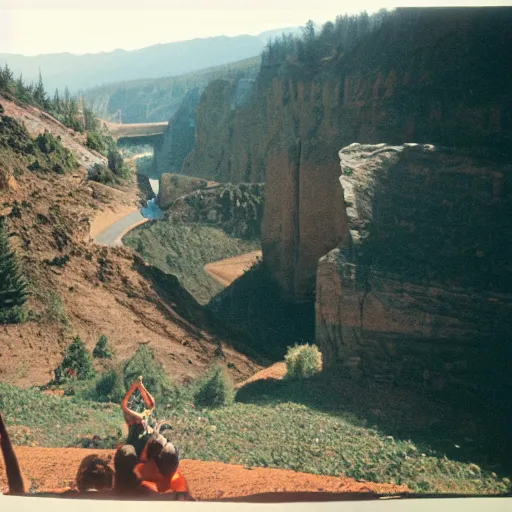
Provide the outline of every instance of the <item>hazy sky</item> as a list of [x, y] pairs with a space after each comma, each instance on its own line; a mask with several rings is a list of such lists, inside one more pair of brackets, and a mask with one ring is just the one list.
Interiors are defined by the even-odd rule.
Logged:
[[80, 54], [114, 50], [118, 48], [128, 50], [145, 47], [154, 44], [220, 35], [256, 34], [270, 29], [302, 25], [310, 18], [319, 23], [324, 22], [346, 12], [353, 13], [365, 9], [369, 11], [406, 5], [511, 5], [512, 2], [445, 1], [441, 0], [404, 2], [389, 0], [307, 0], [168, 0], [0, 0], [0, 53], [17, 53], [32, 55], [46, 53], [67, 52]]

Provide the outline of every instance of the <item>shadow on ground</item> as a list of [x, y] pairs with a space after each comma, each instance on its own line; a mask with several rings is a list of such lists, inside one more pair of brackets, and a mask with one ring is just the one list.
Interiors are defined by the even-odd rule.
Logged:
[[405, 440], [411, 439], [421, 451], [432, 450], [437, 455], [464, 462], [479, 464], [482, 468], [507, 476], [505, 472], [512, 470], [512, 445], [507, 424], [509, 416], [503, 408], [508, 406], [504, 401], [494, 404], [479, 398], [464, 396], [442, 395], [438, 392], [419, 388], [403, 389], [344, 378], [337, 371], [327, 371], [309, 379], [295, 380], [286, 379], [281, 381], [272, 379], [256, 381], [248, 384], [239, 390], [236, 398], [237, 402], [260, 404], [275, 404], [281, 402], [295, 402], [331, 414], [344, 417], [350, 422], [378, 429], [381, 433]]

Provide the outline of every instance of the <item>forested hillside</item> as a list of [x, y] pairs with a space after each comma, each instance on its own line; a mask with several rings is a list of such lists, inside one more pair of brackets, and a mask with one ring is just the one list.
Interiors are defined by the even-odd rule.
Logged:
[[192, 89], [196, 87], [202, 88], [212, 81], [219, 78], [234, 79], [255, 77], [260, 67], [261, 57], [257, 56], [251, 58], [178, 76], [118, 82], [89, 89], [84, 92], [84, 98], [86, 102], [100, 117], [118, 122], [129, 123], [166, 121], [176, 113], [186, 94]]

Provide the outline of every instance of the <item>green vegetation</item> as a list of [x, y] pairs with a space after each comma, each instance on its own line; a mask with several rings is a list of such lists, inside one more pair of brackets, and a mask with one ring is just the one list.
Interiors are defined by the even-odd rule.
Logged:
[[108, 343], [108, 339], [103, 333], [99, 338], [93, 350], [93, 357], [100, 359], [111, 359], [113, 355], [113, 351]]
[[208, 183], [207, 180], [181, 175], [168, 173], [164, 173], [160, 176], [159, 187], [159, 193], [158, 202], [160, 207], [164, 209], [169, 207], [177, 199], [193, 192], [197, 190], [199, 194], [204, 194], [203, 190], [207, 187]]
[[204, 265], [213, 261], [236, 256], [259, 249], [259, 241], [248, 241], [228, 236], [225, 232], [219, 229], [198, 224], [187, 224], [175, 222], [157, 221], [148, 226], [144, 225], [131, 231], [123, 240], [125, 244], [136, 250], [151, 264], [165, 272], [177, 276], [181, 284], [200, 302], [204, 304], [224, 288], [204, 271]]
[[233, 402], [234, 393], [233, 390], [233, 385], [225, 371], [221, 366], [217, 366], [210, 374], [206, 376], [204, 380], [200, 385], [194, 397], [195, 404], [200, 407], [218, 407], [227, 405]]
[[10, 249], [8, 235], [3, 217], [0, 217], [0, 320], [0, 324], [11, 323], [18, 323], [26, 320], [26, 313], [24, 306], [28, 295], [27, 288], [27, 284], [20, 267], [15, 252]]
[[123, 422], [122, 414], [118, 404], [102, 404], [78, 400], [74, 397], [60, 397], [46, 394], [36, 389], [21, 389], [5, 383], [0, 383], [0, 409], [4, 415], [9, 428], [9, 432], [14, 443], [20, 445], [35, 445], [60, 447], [81, 445], [79, 437], [90, 437], [97, 435], [103, 438], [112, 438], [111, 446], [115, 446], [116, 440], [120, 440], [122, 435], [120, 426]]
[[[194, 383], [180, 389], [179, 400], [168, 407], [166, 402], [157, 402], [164, 417], [172, 426], [173, 440], [186, 458], [241, 464], [246, 466], [283, 468], [323, 475], [342, 475], [369, 481], [404, 483], [417, 492], [503, 493], [510, 490], [510, 481], [495, 468], [487, 470], [485, 463], [475, 464], [482, 454], [469, 450], [465, 441], [458, 438], [462, 433], [447, 429], [442, 440], [451, 451], [449, 455], [442, 444], [434, 445], [426, 434], [428, 425], [440, 404], [411, 403], [409, 409], [403, 405], [404, 396], [394, 395], [391, 401], [384, 399], [382, 391], [371, 394], [366, 388], [338, 376], [321, 375], [306, 380], [264, 381], [255, 382], [238, 391], [236, 403], [221, 407], [195, 409], [193, 402], [199, 383]], [[94, 403], [81, 398], [49, 396], [35, 390], [24, 390], [0, 383], [0, 408], [6, 416], [13, 438], [18, 445], [37, 443], [44, 446], [91, 446], [87, 439], [95, 435], [103, 436], [102, 447], [115, 447], [120, 438], [119, 425], [123, 422], [119, 405]], [[408, 426], [409, 431], [397, 431], [398, 425]]]
[[309, 71], [313, 74], [321, 67], [322, 63], [335, 60], [352, 50], [360, 41], [387, 20], [399, 18], [403, 13], [398, 14], [381, 9], [378, 13], [370, 15], [365, 11], [355, 15], [338, 15], [334, 23], [330, 21], [326, 22], [318, 34], [313, 23], [310, 19], [303, 28], [301, 37], [283, 34], [281, 38], [276, 38], [268, 43], [262, 54], [261, 65], [261, 72], [263, 76], [268, 77], [274, 76], [279, 73], [288, 72], [294, 68], [307, 66]]
[[35, 140], [36, 145], [40, 151], [45, 157], [46, 161], [43, 167], [50, 169], [60, 174], [64, 174], [67, 171], [75, 169], [78, 165], [78, 163], [73, 153], [62, 145], [60, 137], [54, 137], [49, 131], [45, 130], [43, 134], [39, 134]]
[[[92, 110], [85, 105], [83, 98], [79, 99], [71, 96], [67, 88], [62, 99], [57, 89], [52, 100], [45, 91], [41, 74], [36, 85], [25, 85], [21, 76], [15, 81], [9, 68], [6, 64], [0, 71], [0, 94], [24, 104], [34, 105], [50, 114], [69, 128], [82, 133], [87, 132], [86, 146], [102, 154], [108, 158], [108, 166], [113, 175], [100, 169], [91, 178], [109, 184], [118, 180], [114, 178], [126, 179], [129, 175], [129, 170], [116, 146], [115, 140], [96, 118]], [[34, 147], [28, 134], [24, 128], [20, 129], [15, 120], [11, 120], [6, 116], [1, 116], [0, 121], [0, 145], [7, 145], [12, 148], [28, 154], [35, 154], [36, 158], [29, 166], [29, 170], [52, 170], [58, 173], [63, 173], [67, 170], [74, 169], [78, 164], [73, 154], [60, 143], [60, 137], [55, 138], [47, 130], [36, 138]], [[43, 157], [42, 162], [34, 149], [38, 148]], [[20, 143], [19, 139], [25, 139], [24, 143]]]
[[306, 378], [318, 373], [322, 370], [322, 355], [316, 345], [304, 344], [306, 345], [297, 345], [288, 348], [287, 354], [285, 356], [285, 361], [287, 369], [287, 377], [294, 378]]
[[199, 222], [220, 227], [229, 235], [246, 239], [260, 239], [261, 225], [263, 216], [264, 196], [264, 183], [243, 183], [235, 184], [227, 183], [222, 185], [213, 187], [203, 190], [197, 190], [182, 197], [170, 205], [169, 215], [170, 221], [178, 220], [189, 222]]
[[54, 323], [60, 323], [66, 327], [70, 326], [70, 321], [66, 313], [62, 299], [57, 292], [51, 292], [46, 296], [41, 298], [47, 304], [45, 313], [44, 318], [47, 322]]
[[96, 382], [94, 389], [94, 393], [90, 398], [95, 401], [100, 402], [107, 402], [120, 403], [125, 395], [126, 391], [123, 383], [123, 379], [121, 374], [113, 368], [111, 368], [101, 375]]
[[176, 113], [187, 93], [196, 87], [203, 87], [213, 80], [221, 78], [225, 79], [254, 78], [258, 72], [261, 58], [258, 56], [236, 62], [179, 76], [150, 79], [144, 79], [113, 83], [89, 89], [84, 94], [85, 100], [99, 116], [113, 121], [127, 123], [140, 123], [162, 121], [166, 121]]
[[126, 390], [141, 374], [144, 379], [144, 385], [157, 401], [164, 401], [173, 396], [174, 391], [172, 383], [165, 373], [163, 366], [155, 357], [154, 351], [146, 345], [142, 344], [131, 359], [124, 365], [123, 374], [124, 383]]
[[59, 382], [67, 378], [75, 378], [79, 380], [87, 380], [91, 378], [95, 375], [92, 359], [83, 342], [79, 336], [75, 336], [72, 342], [67, 348], [62, 362], [55, 372], [56, 381]]

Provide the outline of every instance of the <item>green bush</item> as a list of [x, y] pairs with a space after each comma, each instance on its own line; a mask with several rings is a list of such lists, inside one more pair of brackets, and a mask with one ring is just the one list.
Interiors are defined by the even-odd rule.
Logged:
[[87, 134], [87, 138], [86, 145], [91, 149], [103, 154], [107, 151], [107, 145], [100, 134], [98, 132], [90, 131]]
[[108, 344], [108, 339], [103, 333], [99, 338], [93, 350], [93, 357], [100, 359], [111, 359], [113, 355], [113, 351]]
[[123, 371], [123, 382], [127, 390], [135, 380], [142, 375], [144, 385], [157, 401], [165, 402], [174, 396], [175, 390], [169, 379], [165, 373], [163, 366], [155, 357], [154, 351], [146, 345], [139, 345], [138, 349], [131, 359], [125, 365]]
[[115, 174], [106, 166], [101, 164], [95, 163], [92, 168], [89, 172], [89, 179], [107, 185], [115, 184], [119, 181]]
[[120, 403], [122, 400], [126, 392], [123, 384], [123, 380], [121, 374], [114, 369], [110, 369], [99, 377], [95, 386], [93, 400], [100, 402], [107, 402]]
[[86, 380], [92, 378], [95, 374], [92, 359], [83, 342], [78, 335], [67, 348], [62, 362], [56, 373], [56, 379], [61, 380], [66, 379], [68, 376], [80, 380]]
[[217, 366], [205, 379], [200, 385], [194, 397], [194, 401], [197, 406], [202, 406], [217, 407], [227, 405], [233, 402], [234, 395], [232, 383], [224, 370], [221, 366]]
[[317, 346], [306, 344], [304, 345], [296, 345], [288, 348], [287, 354], [285, 355], [285, 359], [288, 377], [305, 378], [309, 377], [322, 370], [322, 355]]

